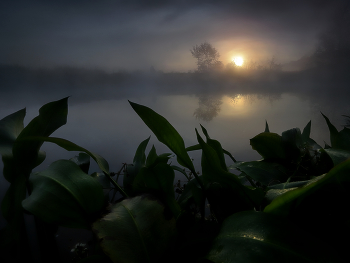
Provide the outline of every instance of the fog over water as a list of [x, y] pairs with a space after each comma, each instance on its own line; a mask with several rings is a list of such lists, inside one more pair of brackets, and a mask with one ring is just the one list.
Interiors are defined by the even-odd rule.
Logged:
[[[111, 172], [118, 172], [123, 163], [131, 163], [138, 145], [144, 140], [151, 136], [146, 153], [155, 145], [158, 154], [170, 152], [166, 146], [157, 141], [156, 137], [132, 109], [128, 100], [149, 107], [166, 118], [182, 136], [186, 146], [197, 144], [195, 128], [200, 131], [200, 124], [206, 128], [211, 138], [215, 139], [239, 161], [253, 161], [261, 158], [251, 147], [248, 140], [264, 131], [267, 120], [271, 132], [279, 133], [297, 126], [302, 130], [311, 119], [311, 137], [322, 146], [326, 143], [330, 144], [329, 131], [321, 112], [340, 130], [350, 120], [341, 115], [350, 115], [350, 5], [348, 0], [258, 1], [197, 0], [189, 1], [85, 1], [83, 6], [79, 1], [32, 1], [17, 0], [0, 3], [0, 119], [26, 107], [25, 125], [38, 114], [39, 108], [46, 103], [69, 97], [68, 122], [50, 136], [64, 138], [104, 157], [109, 163]], [[78, 231], [72, 235], [72, 231], [60, 227], [57, 238], [64, 263], [70, 260], [70, 250], [77, 242], [89, 240], [90, 233]], [[197, 59], [191, 55], [190, 49], [202, 43], [210, 43], [220, 54], [219, 59], [204, 70]], [[69, 152], [49, 143], [44, 143], [42, 150], [46, 151], [46, 159], [34, 172], [43, 170], [56, 159], [69, 159], [79, 152]], [[2, 161], [0, 167], [0, 203], [9, 185], [2, 175]], [[26, 216], [29, 233], [35, 245], [35, 233], [31, 216]], [[196, 167], [200, 171], [200, 151], [189, 153]], [[245, 60], [242, 67], [233, 64], [233, 58]], [[98, 166], [91, 160], [90, 173], [100, 170]], [[4, 218], [0, 214], [0, 229], [6, 224]], [[184, 180], [183, 176], [176, 174], [176, 179]], [[227, 158], [228, 166], [233, 162]]]
[[[197, 144], [194, 128], [200, 129], [199, 123], [207, 129], [211, 137], [220, 141], [223, 147], [234, 155], [237, 160], [244, 161], [261, 159], [251, 148], [248, 140], [265, 130], [265, 119], [268, 123], [271, 131], [279, 134], [288, 129], [298, 127], [302, 130], [308, 122], [312, 121], [311, 137], [321, 145], [329, 141], [328, 129], [320, 111], [328, 116], [338, 129], [346, 122], [342, 114], [349, 115], [349, 81], [346, 74], [313, 70], [298, 72], [246, 72], [242, 71], [207, 74], [193, 73], [148, 73], [137, 72], [131, 73], [121, 72], [112, 74], [101, 71], [71, 68], [60, 68], [48, 70], [34, 70], [21, 67], [1, 67], [0, 85], [7, 88], [1, 90], [1, 99], [0, 114], [2, 118], [26, 106], [27, 114], [25, 120], [25, 125], [38, 114], [38, 110], [43, 104], [69, 96], [68, 122], [51, 136], [65, 138], [102, 156], [109, 162], [111, 171], [117, 172], [124, 162], [131, 163], [136, 150], [140, 142], [151, 136], [147, 152], [154, 143], [158, 153], [170, 152], [168, 148], [160, 143], [129, 105], [128, 100], [151, 108], [166, 118], [174, 126], [184, 139], [186, 147]], [[47, 152], [47, 159], [34, 171], [40, 171], [57, 159], [69, 159], [78, 152], [68, 152], [51, 143], [44, 143], [42, 149]], [[80, 233], [77, 238], [69, 241], [70, 232], [62, 228], [59, 232], [61, 243], [73, 245], [83, 238]], [[200, 152], [190, 152], [196, 167], [200, 172]], [[1, 176], [1, 201], [9, 184]], [[99, 171], [98, 166], [91, 161], [90, 172]], [[1, 227], [6, 223], [2, 217], [0, 221]], [[177, 179], [185, 180], [181, 176], [177, 174]], [[228, 159], [226, 164], [233, 162]]]
[[[27, 111], [26, 123], [38, 114], [38, 110], [43, 104], [69, 96], [69, 111], [67, 124], [59, 129], [53, 136], [66, 138], [103, 156], [112, 164], [116, 159], [120, 162], [130, 162], [138, 144], [152, 133], [128, 104], [128, 100], [147, 106], [167, 118], [183, 137], [187, 146], [196, 144], [194, 129], [199, 127], [199, 123], [205, 126], [213, 137], [217, 139], [239, 159], [248, 159], [255, 154], [249, 147], [249, 138], [263, 131], [267, 119], [272, 132], [280, 133], [285, 130], [295, 127], [302, 128], [312, 119], [312, 135], [321, 144], [329, 139], [328, 135], [324, 136], [325, 123], [320, 113], [322, 111], [340, 128], [344, 121], [342, 114], [349, 115], [349, 77], [345, 74], [322, 70], [313, 70], [297, 72], [246, 72], [242, 71], [207, 74], [195, 73], [167, 73], [155, 72], [151, 73], [133, 72], [106, 73], [101, 71], [71, 68], [60, 68], [48, 70], [34, 70], [21, 67], [0, 67], [0, 85], [7, 88], [0, 91], [1, 99], [0, 113], [2, 117], [26, 107]], [[53, 153], [48, 153], [48, 159]], [[60, 151], [56, 147], [54, 152]], [[156, 141], [153, 137], [151, 143]]]
[[[321, 144], [325, 141], [329, 141], [325, 124], [320, 112], [325, 114], [340, 128], [344, 121], [342, 114], [349, 114], [349, 77], [345, 74], [313, 70], [298, 72], [246, 72], [242, 71], [207, 74], [195, 73], [167, 73], [155, 72], [151, 73], [133, 72], [106, 73], [101, 71], [71, 68], [60, 68], [48, 70], [34, 70], [21, 67], [0, 67], [0, 85], [7, 88], [1, 90], [1, 100], [0, 113], [2, 117], [27, 106], [26, 123], [38, 114], [38, 110], [43, 104], [69, 96], [69, 106], [68, 123], [52, 135], [68, 139], [105, 157], [111, 164], [114, 170], [123, 162], [131, 162], [138, 144], [152, 133], [128, 104], [128, 100], [147, 106], [167, 118], [183, 137], [187, 147], [196, 143], [194, 128], [198, 128], [200, 123], [206, 127], [213, 138], [217, 139], [240, 160], [246, 160], [258, 157], [249, 145], [249, 139], [263, 131], [265, 126], [265, 120], [269, 122], [271, 132], [280, 133], [285, 130], [295, 127], [302, 128], [312, 119], [312, 136]], [[48, 158], [61, 151], [55, 147], [52, 152], [48, 152]], [[159, 152], [166, 150], [165, 146], [160, 145]], [[150, 143], [157, 143], [153, 134]]]

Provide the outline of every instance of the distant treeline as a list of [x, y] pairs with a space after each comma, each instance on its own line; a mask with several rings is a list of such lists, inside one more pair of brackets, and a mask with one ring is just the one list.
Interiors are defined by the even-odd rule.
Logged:
[[38, 98], [53, 99], [64, 96], [74, 96], [75, 101], [87, 101], [103, 99], [120, 99], [154, 94], [161, 95], [180, 95], [221, 94], [257, 94], [306, 93], [317, 96], [318, 93], [336, 92], [343, 96], [347, 94], [350, 81], [350, 74], [348, 74], [348, 67], [316, 67], [300, 71], [291, 72], [264, 70], [256, 70], [240, 69], [208, 72], [204, 73], [197, 72], [179, 73], [175, 72], [167, 73], [153, 70], [148, 72], [129, 72], [125, 71], [110, 73], [101, 70], [66, 67], [60, 67], [49, 69], [33, 69], [21, 66], [2, 65], [0, 69], [0, 85], [1, 103], [6, 104], [12, 99], [20, 99], [25, 97], [28, 102], [32, 96], [37, 102]]

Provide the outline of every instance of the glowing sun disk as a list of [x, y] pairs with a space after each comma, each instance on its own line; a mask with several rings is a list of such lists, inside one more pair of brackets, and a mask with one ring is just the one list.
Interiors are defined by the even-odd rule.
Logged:
[[234, 63], [238, 66], [242, 66], [244, 62], [244, 61], [242, 57], [237, 57], [233, 58]]

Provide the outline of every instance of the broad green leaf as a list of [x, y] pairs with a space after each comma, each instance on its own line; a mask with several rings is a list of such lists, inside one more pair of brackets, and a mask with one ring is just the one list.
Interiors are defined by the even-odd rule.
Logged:
[[146, 164], [144, 165], [148, 167], [150, 166], [155, 162], [158, 156], [156, 152], [156, 150], [154, 146], [155, 145], [153, 145], [150, 152], [149, 153], [147, 157]]
[[88, 173], [89, 172], [90, 162], [90, 156], [88, 154], [84, 153], [79, 153], [79, 155], [74, 157], [69, 160], [72, 161], [78, 165], [84, 173]]
[[111, 183], [107, 175], [103, 173], [101, 173], [95, 172], [90, 175], [90, 176], [98, 181], [101, 185], [103, 189], [110, 189], [111, 187]]
[[270, 133], [261, 133], [250, 140], [250, 144], [254, 150], [255, 150], [265, 159], [283, 159], [285, 158], [285, 154], [284, 149], [282, 145], [282, 137], [276, 133], [272, 133], [268, 132]]
[[325, 152], [323, 148], [312, 139], [308, 137], [304, 143], [302, 150], [302, 162], [300, 168], [307, 167], [306, 174], [316, 176], [326, 173], [334, 166], [332, 161], [329, 155]]
[[284, 183], [272, 185], [267, 188], [269, 189], [286, 189], [300, 187], [305, 185], [311, 182], [309, 181], [311, 180], [308, 180], [304, 181], [300, 181]]
[[[169, 153], [165, 153], [161, 154], [154, 159], [152, 163], [151, 161], [149, 165], [148, 166], [146, 162], [146, 165], [147, 167], [152, 168], [158, 164], [158, 163], [162, 163], [167, 164], [169, 159], [171, 158], [173, 154]], [[153, 156], [152, 158], [154, 158]]]
[[267, 121], [266, 122], [265, 127], [265, 131], [263, 132], [269, 133], [270, 132], [269, 127]]
[[284, 194], [289, 191], [297, 189], [298, 187], [302, 187], [306, 185], [314, 182], [318, 180], [319, 178], [317, 177], [310, 180], [303, 181], [289, 182], [284, 183], [280, 184], [273, 185], [268, 187], [268, 191], [266, 193], [264, 200], [265, 206], [271, 203], [274, 199], [283, 194]]
[[334, 164], [331, 157], [326, 153], [325, 149], [321, 148], [317, 149], [319, 150], [314, 150], [312, 155], [311, 156], [312, 160], [314, 164], [311, 168], [312, 169], [311, 172], [314, 171], [316, 176], [329, 172], [334, 166]]
[[34, 167], [36, 167], [40, 165], [46, 158], [46, 152], [44, 151], [40, 151], [39, 150], [38, 155], [36, 162], [34, 162]]
[[101, 185], [93, 178], [89, 175], [83, 172], [78, 165], [71, 161], [65, 160], [59, 160], [51, 164], [46, 170], [31, 175], [30, 179], [33, 189], [32, 194], [22, 202], [22, 207], [44, 221], [49, 223], [53, 223], [68, 227], [78, 227], [89, 228], [89, 216], [94, 213], [100, 211], [104, 205], [104, 195]]
[[[180, 197], [178, 200], [179, 205], [184, 209], [186, 209], [189, 205], [191, 200], [193, 199], [193, 201], [199, 208], [203, 205], [205, 201], [205, 197], [203, 192], [197, 180], [193, 179], [187, 183], [185, 188]], [[199, 176], [199, 179], [202, 180], [202, 176]]]
[[[96, 180], [102, 187], [105, 200], [106, 204], [107, 203], [112, 201], [110, 195], [110, 193], [113, 188], [111, 185], [111, 182], [109, 176], [104, 173], [99, 173], [95, 172], [89, 175]], [[116, 193], [115, 191], [117, 190], [114, 190], [114, 196], [113, 194], [114, 198]]]
[[325, 119], [327, 123], [330, 133], [331, 148], [343, 149], [342, 150], [350, 151], [350, 129], [345, 127], [344, 128], [344, 129], [339, 132], [338, 131], [335, 126], [331, 123], [327, 117], [321, 113]]
[[187, 153], [189, 151], [201, 150], [201, 148], [200, 144], [195, 144], [197, 145], [190, 146], [186, 148]]
[[142, 167], [140, 171], [137, 175], [133, 183], [132, 188], [134, 194], [140, 194], [149, 193], [154, 195], [168, 205], [176, 219], [180, 212], [179, 206], [175, 203], [174, 182], [175, 174], [173, 169], [168, 165], [164, 163], [159, 163], [152, 168]]
[[[200, 144], [197, 144], [186, 148], [186, 152], [187, 151], [201, 150], [201, 148]], [[237, 162], [235, 158], [233, 157], [231, 153], [224, 149], [223, 150], [224, 154], [228, 155], [233, 161], [233, 162]]]
[[321, 149], [322, 147], [313, 140], [314, 139], [308, 138], [304, 143], [304, 147], [309, 148], [307, 149], [315, 151]]
[[55, 144], [63, 148], [68, 151], [77, 151], [84, 152], [89, 155], [89, 156], [95, 160], [99, 167], [104, 173], [109, 174], [109, 165], [107, 161], [102, 157], [97, 154], [93, 153], [82, 147], [73, 143], [68, 140], [60, 138], [51, 137], [31, 136], [32, 137], [28, 137], [21, 139], [24, 141], [35, 141], [50, 142]]
[[67, 150], [68, 151], [80, 151], [84, 152], [94, 159], [98, 165], [101, 170], [109, 177], [109, 179], [113, 185], [124, 197], [128, 197], [128, 195], [110, 176], [109, 169], [109, 165], [107, 161], [104, 158], [97, 154], [91, 152], [86, 149], [71, 142], [67, 140], [61, 138], [49, 137], [27, 137], [22, 140], [36, 140], [50, 142], [54, 143], [59, 146]]
[[316, 196], [318, 191], [321, 193], [326, 190], [335, 187], [339, 188], [338, 191], [334, 192], [335, 196], [328, 196], [335, 201], [337, 195], [342, 198], [338, 202], [340, 201], [347, 202], [343, 197], [350, 198], [348, 191], [343, 186], [350, 182], [350, 178], [347, 173], [350, 172], [350, 160], [347, 160], [338, 165], [325, 175], [319, 176], [311, 180], [305, 185], [287, 193], [274, 200], [270, 205], [266, 207], [264, 211], [268, 213], [276, 214], [281, 215], [288, 215], [292, 213], [297, 210], [299, 205], [310, 196]]
[[195, 170], [192, 162], [185, 149], [185, 145], [183, 139], [173, 126], [162, 116], [155, 112], [151, 109], [142, 105], [137, 104], [129, 101], [130, 104], [135, 111], [156, 136], [159, 141], [163, 143], [167, 146], [176, 154], [178, 162], [182, 165], [193, 171]]
[[125, 192], [129, 194], [130, 195], [132, 195], [132, 185], [135, 178], [139, 172], [141, 168], [145, 166], [146, 160], [146, 156], [145, 151], [148, 143], [150, 139], [150, 136], [149, 138], [145, 140], [140, 143], [137, 149], [133, 160], [133, 164], [128, 164], [126, 168], [126, 173], [123, 178], [123, 184]]
[[347, 214], [349, 212], [343, 208], [347, 207], [350, 196], [348, 189], [350, 182], [350, 160], [347, 160], [334, 167], [325, 175], [317, 177], [310, 183], [304, 186], [288, 192], [274, 199], [264, 210], [265, 212], [278, 215], [282, 215], [288, 217], [300, 227], [310, 232], [324, 242], [331, 241], [329, 245], [335, 249], [344, 259], [348, 257], [347, 252], [347, 243], [343, 241], [344, 236], [350, 236], [350, 227]]
[[174, 171], [169, 165], [162, 163], [158, 163], [154, 168], [143, 167], [137, 175], [135, 179], [133, 184], [133, 188], [134, 192], [143, 193], [148, 190], [153, 190], [157, 192], [161, 192], [172, 197], [175, 197], [174, 192], [173, 185], [175, 176]]
[[282, 143], [286, 157], [290, 160], [299, 160], [301, 156], [301, 150], [300, 150], [303, 146], [303, 142], [301, 133], [299, 128], [293, 128], [282, 133]]
[[220, 162], [221, 168], [226, 171], [228, 171], [225, 160], [224, 155], [224, 153], [221, 145], [219, 141], [211, 139], [206, 129], [201, 125], [200, 125], [205, 136], [206, 136], [207, 144], [213, 148], [216, 152]]
[[336, 262], [337, 254], [333, 254], [330, 249], [306, 232], [302, 231], [290, 221], [280, 217], [261, 212], [246, 211], [232, 215], [224, 220], [220, 231], [218, 235], [214, 240], [212, 247], [206, 258], [216, 263], [251, 263], [270, 262], [272, 263], [289, 262], [293, 263], [298, 262], [313, 262], [317, 263], [326, 262]]
[[[203, 152], [202, 157], [203, 181], [206, 188], [211, 187], [213, 191], [212, 197], [218, 205], [218, 201], [215, 195], [221, 191], [223, 193], [230, 193], [232, 198], [237, 199], [233, 202], [240, 202], [239, 207], [246, 207], [246, 210], [251, 209], [255, 206], [259, 205], [263, 198], [262, 194], [258, 189], [254, 190], [249, 189], [241, 184], [241, 183], [237, 176], [222, 169], [220, 161], [218, 156], [216, 152], [212, 147], [205, 143], [201, 137], [196, 129], [197, 139], [202, 148]], [[212, 184], [216, 183], [215, 190]]]
[[150, 137], [145, 140], [141, 142], [137, 149], [134, 157], [133, 162], [135, 166], [140, 167], [144, 166], [146, 161], [146, 156], [145, 151], [147, 146], [150, 139]]
[[242, 184], [244, 184], [248, 182], [249, 182], [246, 176], [246, 174], [242, 173], [241, 172], [238, 176], [238, 178]]
[[68, 105], [68, 97], [66, 98], [52, 102], [46, 104], [39, 109], [39, 115], [30, 121], [28, 125], [21, 131], [13, 145], [13, 157], [15, 162], [17, 166], [16, 170], [17, 175], [22, 174], [28, 177], [32, 169], [37, 165], [38, 153], [40, 148], [44, 141], [30, 140], [21, 140], [27, 137], [36, 136], [42, 136], [44, 137], [49, 136], [60, 127], [67, 123]]
[[264, 212], [279, 215], [286, 216], [293, 212], [293, 210], [298, 206], [295, 206], [308, 196], [314, 193], [317, 189], [321, 187], [324, 180], [325, 175], [322, 175], [310, 180], [305, 184], [302, 183], [302, 186], [297, 188], [296, 189], [285, 194], [280, 196], [280, 197], [275, 199], [271, 204], [264, 209]]
[[335, 166], [346, 160], [350, 158], [350, 151], [338, 149], [332, 148], [328, 148], [330, 149], [324, 149], [325, 152], [329, 155], [333, 162], [334, 166]]
[[337, 147], [339, 143], [337, 142], [338, 140], [338, 130], [336, 128], [330, 121], [323, 113], [321, 113], [322, 115], [325, 119], [329, 129], [330, 133], [330, 139], [332, 147]]
[[311, 126], [311, 120], [310, 120], [303, 130], [302, 135], [301, 133], [303, 142], [307, 142], [308, 140], [309, 138], [310, 140]]
[[272, 183], [282, 182], [286, 180], [288, 176], [285, 167], [277, 163], [272, 163], [264, 161], [254, 161], [250, 162], [244, 162], [236, 163], [233, 167], [243, 172], [254, 180], [259, 182], [266, 186]]
[[229, 173], [222, 168], [220, 160], [216, 151], [208, 144], [204, 142], [204, 141], [199, 134], [197, 130], [198, 129], [195, 129], [198, 141], [201, 146], [203, 153], [202, 157], [204, 155], [207, 161], [208, 162], [202, 162], [202, 164], [207, 164], [207, 166], [210, 170], [217, 171], [217, 173], [206, 173], [205, 175], [203, 170], [203, 178], [205, 183], [210, 182], [216, 182], [224, 180], [228, 178], [230, 178], [229, 180], [235, 181], [237, 185], [241, 185], [237, 177], [233, 174]]
[[24, 127], [23, 121], [26, 113], [25, 108], [14, 113], [9, 115], [1, 120], [0, 121], [0, 153], [2, 156], [3, 164], [4, 162], [3, 174], [6, 180], [10, 182], [12, 181], [13, 174], [15, 174], [15, 167], [14, 163], [12, 150], [14, 142]]
[[0, 154], [3, 155], [12, 155], [12, 147], [16, 139], [23, 129], [24, 127], [23, 121], [26, 113], [26, 109], [23, 109], [11, 114], [0, 120]]
[[109, 165], [107, 161], [102, 157], [97, 154], [91, 152], [86, 149], [71, 142], [67, 140], [61, 138], [49, 137], [41, 137], [37, 136], [39, 137], [27, 137], [22, 139], [23, 141], [27, 140], [52, 142], [68, 151], [79, 151], [87, 153], [88, 155], [94, 159], [100, 168], [109, 178], [109, 179], [115, 188], [119, 190], [121, 194], [125, 197], [128, 197], [128, 194], [110, 177], [109, 170]]
[[346, 127], [345, 127], [340, 131], [339, 130], [338, 135], [336, 138], [336, 142], [334, 146], [332, 145], [333, 148], [337, 148], [345, 150], [350, 151], [350, 129]]
[[101, 247], [113, 262], [134, 262], [132, 263], [156, 262], [160, 259], [170, 244], [171, 244], [176, 233], [176, 222], [173, 218], [169, 219], [164, 216], [164, 206], [158, 201], [150, 196], [138, 196], [133, 198], [124, 200], [112, 207], [111, 212], [93, 224], [93, 230], [97, 236], [101, 243]]
[[[21, 206], [21, 201], [25, 198], [26, 192], [26, 182], [33, 168], [40, 164], [45, 158], [45, 153], [38, 151], [43, 143], [39, 141], [31, 142], [20, 140], [26, 136], [41, 135], [47, 136], [66, 123], [68, 109], [67, 104], [68, 97], [64, 99], [46, 104], [40, 108], [39, 115], [35, 118], [24, 128], [23, 121], [25, 114], [25, 109], [19, 111], [6, 117], [0, 121], [0, 146], [4, 164], [4, 170], [3, 172], [5, 179], [11, 183], [8, 194], [2, 205], [2, 211], [6, 210], [6, 217], [11, 220], [3, 233], [11, 233], [14, 229], [18, 229], [12, 235], [17, 239], [17, 234], [21, 235], [18, 239], [25, 241], [24, 233], [18, 234], [23, 225], [23, 210]], [[10, 204], [10, 209], [5, 208]], [[19, 184], [23, 187], [18, 187]], [[20, 184], [17, 182], [23, 182]]]
[[[111, 182], [109, 176], [104, 173], [93, 172], [90, 176], [96, 180], [102, 187], [104, 195], [105, 201], [107, 203], [112, 201], [111, 196], [110, 198], [110, 193], [113, 188], [111, 185]], [[113, 195], [115, 198], [116, 191], [118, 190], [114, 189], [114, 193]]]
[[296, 189], [296, 187], [293, 188], [289, 187], [291, 188], [279, 189], [271, 189], [267, 191], [265, 196], [264, 199], [265, 202], [264, 203], [265, 206], [271, 203], [274, 199], [283, 194], [284, 194], [289, 191]]
[[160, 154], [157, 158], [156, 162], [155, 163], [161, 162], [165, 163], [169, 162], [167, 161], [174, 156], [172, 153], [162, 153], [164, 154]]

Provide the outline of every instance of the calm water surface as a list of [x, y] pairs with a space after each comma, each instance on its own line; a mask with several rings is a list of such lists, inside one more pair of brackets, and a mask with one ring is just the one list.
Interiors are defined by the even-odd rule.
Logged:
[[[195, 128], [200, 129], [200, 123], [207, 129], [211, 137], [220, 141], [223, 147], [234, 155], [237, 160], [246, 161], [260, 159], [259, 155], [249, 147], [249, 140], [265, 129], [265, 120], [267, 120], [271, 131], [280, 134], [287, 129], [298, 127], [302, 130], [308, 122], [312, 120], [311, 137], [323, 146], [325, 141], [329, 143], [329, 135], [327, 127], [320, 113], [321, 108], [308, 99], [285, 93], [278, 96], [246, 95], [191, 95], [130, 97], [129, 100], [149, 107], [165, 117], [177, 130], [183, 138], [187, 147], [196, 144]], [[131, 163], [135, 152], [140, 142], [152, 135], [147, 150], [148, 153], [154, 143], [158, 154], [170, 151], [165, 146], [158, 142], [155, 136], [133, 110], [126, 99], [94, 101], [83, 103], [74, 103], [74, 97], [69, 99], [68, 123], [51, 136], [65, 138], [102, 156], [109, 162], [111, 171], [117, 172], [124, 162]], [[89, 237], [89, 233], [80, 231], [72, 238], [72, 231], [62, 228], [58, 231], [58, 241], [64, 257], [69, 258], [70, 248], [75, 244]], [[64, 151], [57, 146], [46, 142], [42, 149], [47, 152], [47, 158], [43, 164], [34, 170], [38, 171], [44, 169], [54, 160], [71, 158], [77, 153]], [[325, 113], [339, 129], [344, 121], [340, 114], [347, 114], [346, 107], [341, 107], [338, 103], [338, 108], [328, 104]], [[36, 116], [41, 105], [31, 105], [27, 110], [25, 125]], [[24, 107], [26, 105], [15, 105], [12, 107], [0, 110], [1, 118]], [[191, 152], [190, 156], [194, 159], [195, 166], [199, 171], [200, 157], [199, 152]], [[6, 181], [1, 177], [1, 201], [8, 185]], [[90, 172], [98, 171], [97, 165], [92, 163]], [[0, 218], [0, 227], [6, 223]], [[231, 160], [227, 159], [227, 165], [231, 164]]]

